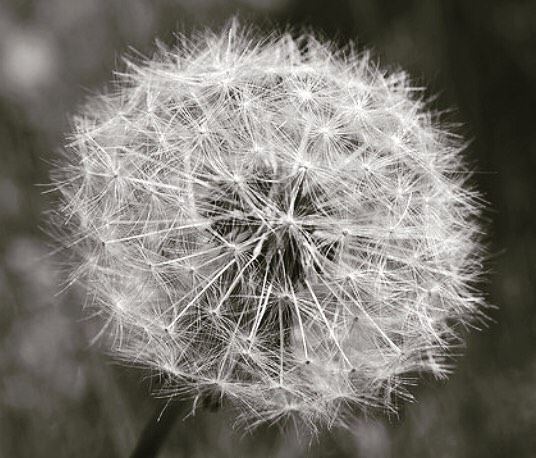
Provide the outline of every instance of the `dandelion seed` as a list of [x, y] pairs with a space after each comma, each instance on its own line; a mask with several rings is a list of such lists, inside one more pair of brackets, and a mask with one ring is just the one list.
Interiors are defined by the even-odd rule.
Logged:
[[74, 120], [75, 128], [63, 162], [53, 173], [62, 204], [56, 214], [67, 233], [62, 240], [77, 261], [68, 282], [82, 281], [116, 335], [114, 349], [122, 358], [168, 374], [167, 394], [176, 395], [224, 397], [243, 409], [242, 418], [251, 425], [293, 417], [313, 427], [343, 423], [348, 415], [374, 407], [394, 411], [396, 397], [409, 398], [404, 386], [409, 373], [430, 372], [440, 378], [449, 372], [449, 349], [461, 341], [458, 330], [480, 316], [484, 301], [474, 286], [482, 273], [479, 216], [482, 206], [480, 196], [468, 183], [469, 174], [462, 158], [463, 144], [438, 125], [420, 94], [403, 72], [387, 74], [370, 61], [369, 54], [338, 50], [308, 34], [297, 39], [286, 33], [257, 42], [234, 23], [221, 34], [208, 33], [180, 39], [178, 45], [141, 62], [129, 62], [124, 73], [118, 73], [115, 89], [89, 102]]

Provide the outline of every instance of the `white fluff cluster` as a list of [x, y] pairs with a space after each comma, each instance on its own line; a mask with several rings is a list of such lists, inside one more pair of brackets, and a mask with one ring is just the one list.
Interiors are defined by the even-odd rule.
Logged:
[[205, 32], [190, 38], [182, 37], [174, 49], [161, 49], [153, 58], [127, 64], [126, 72], [118, 74], [115, 89], [92, 99], [75, 119], [74, 135], [56, 172], [53, 180], [63, 199], [58, 214], [69, 235], [66, 244], [77, 260], [70, 280], [83, 282], [114, 337], [114, 349], [124, 360], [153, 368], [166, 379], [165, 394], [228, 400], [240, 408], [248, 425], [292, 416], [312, 425], [341, 423], [350, 413], [371, 408], [395, 409], [396, 395], [408, 395], [403, 386], [416, 374], [427, 371], [440, 378], [448, 372], [448, 350], [461, 342], [458, 330], [479, 315], [483, 299], [473, 286], [482, 269], [478, 227], [479, 195], [469, 187], [460, 153], [463, 148], [458, 138], [440, 128], [404, 72], [386, 73], [350, 47], [342, 52], [308, 34], [297, 38], [284, 34], [256, 41], [234, 23], [220, 34]]

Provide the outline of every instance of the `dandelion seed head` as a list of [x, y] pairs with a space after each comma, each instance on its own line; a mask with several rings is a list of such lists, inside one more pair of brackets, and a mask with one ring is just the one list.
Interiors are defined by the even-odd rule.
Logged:
[[385, 72], [371, 61], [369, 54], [347, 49], [342, 51], [312, 36], [275, 35], [258, 41], [234, 22], [222, 32], [180, 38], [176, 47], [160, 50], [150, 59], [128, 61], [124, 71], [117, 73], [114, 88], [91, 100], [74, 119], [74, 130], [63, 161], [54, 171], [54, 183], [62, 198], [58, 212], [64, 244], [74, 256], [70, 279], [84, 284], [114, 337], [113, 349], [123, 360], [143, 365], [167, 376], [166, 394], [225, 398], [242, 409], [241, 417], [249, 426], [294, 417], [313, 427], [343, 423], [348, 416], [370, 408], [396, 412], [396, 399], [411, 397], [405, 388], [412, 374], [429, 372], [440, 378], [448, 374], [450, 349], [461, 343], [460, 330], [474, 322], [485, 302], [475, 286], [482, 272], [479, 216], [482, 206], [479, 194], [471, 187], [461, 139], [443, 129], [428, 108], [420, 89], [413, 87], [405, 72]]

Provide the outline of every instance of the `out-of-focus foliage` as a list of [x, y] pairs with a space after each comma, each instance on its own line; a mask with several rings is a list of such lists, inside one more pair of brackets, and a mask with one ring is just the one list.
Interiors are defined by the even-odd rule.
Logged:
[[69, 115], [84, 98], [108, 81], [120, 55], [130, 46], [150, 55], [156, 37], [172, 43], [172, 31], [188, 30], [199, 24], [218, 25], [235, 12], [269, 29], [271, 22], [305, 24], [343, 42], [352, 37], [379, 53], [383, 65], [400, 65], [432, 85], [432, 92], [440, 92], [437, 107], [458, 106], [450, 118], [464, 123], [467, 136], [474, 139], [468, 153], [482, 173], [475, 177], [491, 204], [489, 235], [491, 252], [500, 253], [490, 264], [493, 280], [487, 287], [491, 302], [501, 307], [491, 314], [496, 323], [470, 337], [454, 376], [444, 384], [431, 381], [415, 391], [418, 402], [403, 407], [400, 419], [371, 419], [356, 422], [353, 434], [339, 431], [323, 435], [309, 450], [293, 436], [283, 437], [269, 428], [244, 437], [232, 432], [227, 412], [203, 412], [178, 425], [166, 445], [163, 456], [386, 457], [444, 456], [469, 457], [533, 456], [536, 450], [536, 350], [535, 275], [536, 241], [532, 198], [535, 192], [536, 142], [533, 111], [536, 104], [536, 8], [530, 0], [442, 0], [394, 2], [387, 0], [154, 0], [0, 0], [0, 314], [0, 456], [20, 457], [77, 456], [127, 456], [155, 404], [135, 370], [118, 367], [97, 349], [88, 345], [98, 328], [84, 318], [75, 289], [56, 295], [61, 287], [39, 225], [49, 197], [35, 184], [48, 182], [49, 163], [62, 143]]

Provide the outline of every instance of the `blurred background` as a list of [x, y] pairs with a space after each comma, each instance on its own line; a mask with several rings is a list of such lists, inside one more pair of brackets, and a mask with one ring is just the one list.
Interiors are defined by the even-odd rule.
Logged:
[[274, 24], [308, 25], [339, 42], [356, 39], [361, 46], [372, 47], [383, 66], [400, 65], [438, 96], [437, 107], [455, 107], [448, 119], [463, 123], [462, 131], [471, 141], [467, 154], [480, 172], [474, 179], [490, 203], [488, 231], [491, 254], [489, 283], [484, 285], [491, 303], [496, 305], [489, 328], [471, 334], [454, 375], [446, 382], [424, 380], [414, 391], [418, 402], [404, 405], [398, 418], [373, 418], [356, 421], [351, 432], [337, 431], [323, 435], [311, 446], [267, 428], [250, 435], [232, 431], [230, 414], [204, 412], [176, 425], [161, 455], [168, 457], [536, 457], [536, 205], [536, 2], [528, 0], [256, 0], [0, 0], [0, 457], [126, 457], [157, 404], [148, 394], [151, 388], [138, 371], [119, 366], [98, 347], [89, 345], [98, 328], [83, 317], [81, 295], [74, 290], [58, 295], [61, 281], [47, 253], [51, 250], [42, 231], [43, 213], [50, 201], [37, 184], [48, 182], [47, 173], [69, 127], [69, 115], [85, 97], [109, 81], [120, 55], [131, 47], [150, 55], [156, 37], [172, 44], [174, 31], [186, 31], [201, 25], [217, 26], [236, 13], [268, 30]]

